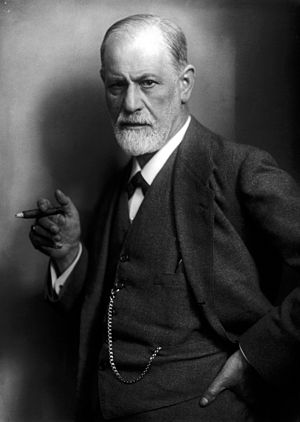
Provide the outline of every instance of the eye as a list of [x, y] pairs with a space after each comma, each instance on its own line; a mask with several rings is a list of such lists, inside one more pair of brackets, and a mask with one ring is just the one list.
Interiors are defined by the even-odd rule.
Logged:
[[148, 88], [153, 88], [157, 83], [157, 82], [151, 79], [145, 79], [140, 82], [140, 84], [142, 87], [147, 89]]
[[125, 84], [123, 81], [113, 81], [115, 82], [108, 83], [107, 87], [110, 92], [115, 93], [119, 92], [124, 88]]

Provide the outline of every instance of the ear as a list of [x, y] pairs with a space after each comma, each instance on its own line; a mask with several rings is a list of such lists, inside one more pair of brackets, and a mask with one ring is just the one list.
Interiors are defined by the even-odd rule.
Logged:
[[194, 84], [195, 74], [195, 67], [189, 64], [184, 69], [181, 73], [179, 78], [180, 82], [181, 96], [181, 103], [185, 105], [188, 101], [191, 95]]

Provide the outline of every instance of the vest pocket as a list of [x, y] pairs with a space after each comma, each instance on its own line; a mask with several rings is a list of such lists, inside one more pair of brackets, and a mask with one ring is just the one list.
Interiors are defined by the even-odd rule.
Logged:
[[182, 272], [177, 272], [175, 273], [165, 273], [157, 274], [154, 280], [153, 284], [156, 285], [179, 289], [186, 289], [186, 278], [184, 273]]

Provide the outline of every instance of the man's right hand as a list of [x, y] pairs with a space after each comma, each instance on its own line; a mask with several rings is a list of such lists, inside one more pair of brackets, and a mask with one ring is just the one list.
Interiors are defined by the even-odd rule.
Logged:
[[[59, 214], [45, 217], [38, 218], [32, 227], [29, 236], [34, 247], [43, 253], [51, 257], [54, 263], [55, 267], [59, 274], [63, 273], [72, 263], [76, 257], [79, 249], [79, 244], [81, 233], [79, 214], [71, 199], [65, 195], [61, 190], [55, 190], [55, 197], [59, 205], [63, 210], [63, 214]], [[42, 198], [38, 200], [37, 205], [42, 212], [53, 206], [48, 199]]]

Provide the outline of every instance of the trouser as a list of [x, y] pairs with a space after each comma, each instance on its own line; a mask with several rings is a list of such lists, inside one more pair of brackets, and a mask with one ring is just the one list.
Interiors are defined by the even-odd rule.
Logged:
[[[200, 407], [199, 402], [200, 396], [187, 401], [170, 406], [126, 417], [115, 419], [113, 421], [128, 422], [235, 422], [254, 421], [250, 414], [248, 414], [248, 410], [242, 402], [236, 398], [234, 398], [234, 404], [231, 396], [234, 394], [229, 391], [225, 391], [209, 406], [205, 408]], [[104, 419], [99, 420], [104, 421]]]
[[[174, 405], [120, 418], [112, 419], [111, 422], [300, 422], [300, 413], [295, 414], [295, 411], [285, 406], [279, 406], [277, 411], [275, 408], [280, 397], [269, 398], [268, 403], [262, 408], [253, 409], [247, 405], [232, 392], [227, 389], [217, 397], [215, 401], [205, 408], [200, 407], [199, 402], [200, 396]], [[98, 414], [97, 417], [89, 422], [105, 422], [106, 420]]]
[[[239, 397], [236, 393], [228, 389], [219, 394], [213, 403], [204, 408], [200, 406], [199, 401], [201, 396], [212, 380], [222, 367], [226, 359], [225, 355], [221, 353], [210, 357], [207, 362], [204, 358], [207, 377], [204, 370], [202, 374], [203, 385], [199, 386], [199, 396], [178, 403], [131, 415], [109, 419], [113, 422], [227, 422], [300, 422], [297, 415], [293, 414], [295, 410], [295, 403], [287, 403], [281, 392], [274, 391], [271, 386], [264, 383], [258, 375], [252, 380], [253, 384], [249, 382], [250, 391], [253, 393], [250, 400]], [[93, 390], [93, 399], [89, 406], [85, 408], [81, 414], [76, 420], [79, 422], [103, 422], [107, 420], [102, 415], [99, 403], [99, 399], [96, 378]], [[136, 400], [133, 396], [131, 400]]]

